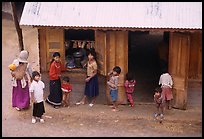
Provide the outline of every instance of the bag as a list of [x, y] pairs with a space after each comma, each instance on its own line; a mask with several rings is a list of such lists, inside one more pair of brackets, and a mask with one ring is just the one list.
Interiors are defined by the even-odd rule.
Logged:
[[16, 68], [12, 73], [16, 79], [20, 80], [24, 78], [22, 77], [24, 77], [26, 73], [27, 63], [23, 63], [25, 64], [21, 64], [18, 66]]

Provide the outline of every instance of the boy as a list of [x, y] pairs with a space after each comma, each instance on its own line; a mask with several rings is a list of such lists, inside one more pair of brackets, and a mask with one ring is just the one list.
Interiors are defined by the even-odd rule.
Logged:
[[119, 75], [121, 72], [121, 68], [119, 66], [115, 66], [112, 71], [111, 70], [108, 74], [110, 77], [110, 79], [107, 83], [110, 89], [110, 94], [113, 104], [112, 111], [116, 111], [116, 109], [118, 106], [117, 102], [118, 90], [118, 85]]
[[158, 86], [155, 90], [154, 99], [154, 101], [156, 104], [157, 111], [154, 116], [155, 118], [160, 115], [161, 118], [163, 118], [164, 114], [163, 116], [164, 108], [164, 104], [162, 100], [163, 98], [162, 93], [162, 89], [159, 87]]

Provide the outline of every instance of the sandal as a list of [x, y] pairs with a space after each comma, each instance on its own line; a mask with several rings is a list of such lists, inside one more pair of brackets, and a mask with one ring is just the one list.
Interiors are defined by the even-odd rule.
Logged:
[[80, 105], [80, 104], [84, 105], [84, 102], [77, 102], [76, 105]]
[[36, 123], [36, 119], [34, 118], [32, 118], [32, 122], [33, 124]]
[[54, 106], [56, 105], [52, 106], [56, 109], [60, 108], [58, 107], [60, 106]]
[[14, 108], [18, 111], [22, 110], [20, 108], [16, 107]]
[[117, 109], [113, 108], [112, 111], [115, 112], [120, 111]]
[[90, 103], [89, 106], [91, 107], [95, 104], [92, 103]]

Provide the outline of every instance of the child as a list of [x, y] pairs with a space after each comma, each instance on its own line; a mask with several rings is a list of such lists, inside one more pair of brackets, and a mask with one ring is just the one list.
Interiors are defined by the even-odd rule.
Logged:
[[43, 113], [45, 113], [44, 102], [43, 103], [44, 99], [44, 93], [43, 89], [45, 88], [45, 84], [40, 80], [40, 73], [36, 71], [35, 70], [32, 74], [32, 80], [33, 80], [32, 82], [29, 90], [31, 94], [31, 100], [33, 104], [33, 114], [32, 123], [36, 123], [36, 118], [39, 118], [41, 123], [44, 123], [44, 119], [42, 117]]
[[107, 83], [110, 89], [110, 94], [113, 104], [112, 111], [116, 111], [116, 110], [118, 106], [117, 101], [118, 91], [118, 87], [119, 75], [121, 72], [121, 68], [119, 66], [115, 66], [112, 71], [111, 70], [108, 74], [110, 77], [110, 79]]
[[63, 106], [68, 107], [70, 104], [70, 100], [69, 102], [70, 98], [70, 92], [72, 91], [72, 87], [69, 82], [69, 77], [66, 76], [62, 78], [62, 83], [61, 88], [63, 93], [63, 97], [62, 104]]
[[162, 100], [163, 99], [162, 94], [162, 89], [159, 87], [158, 86], [155, 90], [154, 97], [154, 101], [156, 104], [157, 111], [154, 116], [155, 118], [160, 115], [161, 118], [163, 118], [164, 106], [164, 104]]
[[97, 71], [98, 68], [96, 60], [96, 53], [94, 49], [93, 49], [89, 51], [88, 52], [87, 72], [87, 78], [85, 79], [85, 83], [86, 82], [84, 95], [81, 101], [76, 103], [76, 105], [85, 104], [87, 96], [88, 97], [89, 97], [93, 98], [90, 104], [88, 105], [91, 107], [93, 106], [96, 100], [96, 98], [99, 94], [98, 80]]
[[171, 76], [167, 71], [167, 69], [165, 69], [163, 73], [160, 77], [159, 81], [159, 85], [161, 85], [162, 90], [163, 100], [167, 106], [168, 109], [171, 109], [172, 108], [171, 103], [172, 98], [173, 100], [172, 89], [173, 81]]
[[11, 64], [8, 66], [11, 71], [14, 71], [16, 69], [16, 65], [15, 64]]
[[130, 73], [127, 73], [126, 76], [126, 80], [124, 86], [125, 86], [125, 90], [127, 95], [127, 97], [131, 105], [131, 107], [134, 107], [134, 102], [132, 96], [133, 91], [134, 93], [134, 87], [136, 83], [136, 81], [135, 81]]
[[53, 107], [57, 109], [61, 105], [62, 99], [61, 81], [60, 79], [62, 70], [66, 69], [65, 68], [61, 63], [60, 58], [60, 54], [59, 52], [55, 52], [53, 55], [53, 58], [51, 62], [49, 74], [50, 82], [50, 93], [47, 99], [46, 98], [46, 102], [52, 105], [53, 105]]

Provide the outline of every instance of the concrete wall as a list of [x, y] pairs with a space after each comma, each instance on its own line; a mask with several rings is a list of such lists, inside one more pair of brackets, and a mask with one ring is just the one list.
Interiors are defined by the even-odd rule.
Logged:
[[3, 12], [12, 13], [12, 10], [10, 2], [2, 2], [2, 10]]
[[40, 59], [39, 52], [39, 43], [38, 34], [38, 30], [39, 29], [28, 26], [25, 26], [21, 27], [22, 29], [24, 45], [24, 49], [29, 51], [29, 56], [28, 60], [31, 65], [32, 69], [35, 70], [40, 71], [40, 62], [39, 57]]

